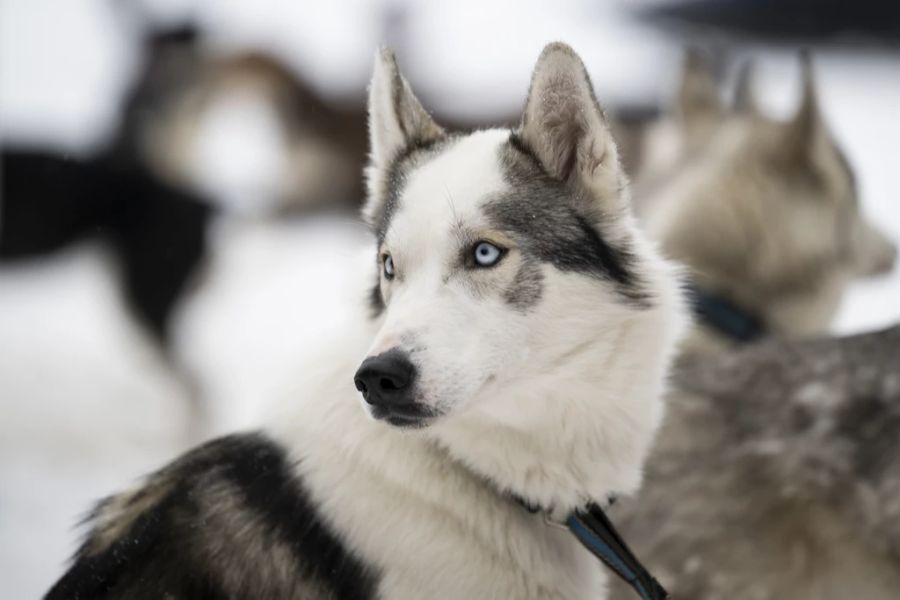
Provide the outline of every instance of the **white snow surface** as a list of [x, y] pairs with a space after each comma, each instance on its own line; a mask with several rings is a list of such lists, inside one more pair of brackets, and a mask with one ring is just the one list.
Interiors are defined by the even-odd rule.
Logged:
[[[75, 522], [96, 499], [124, 486], [186, 448], [187, 393], [157, 350], [127, 313], [110, 259], [96, 246], [82, 245], [44, 261], [0, 268], [0, 580], [7, 598], [35, 598], [45, 592], [77, 545]], [[648, 34], [616, 13], [617, 3], [465, 0], [443, 4], [395, 0], [302, 3], [289, 0], [242, 2], [159, 0], [148, 5], [162, 20], [193, 13], [223, 49], [257, 45], [277, 51], [330, 95], [362, 94], [375, 46], [387, 37], [399, 48], [401, 64], [427, 104], [445, 113], [489, 118], [514, 112], [523, 101], [531, 66], [544, 42], [565, 39], [583, 54], [602, 101], [651, 100], [669, 95], [681, 53], [666, 37]], [[367, 239], [357, 221], [322, 218], [296, 224], [235, 217], [222, 219], [214, 229], [213, 255], [196, 294], [186, 298], [176, 317], [176, 356], [194, 375], [205, 397], [214, 399], [213, 433], [252, 425], [270, 396], [292, 392], [291, 375], [351, 310], [365, 310], [348, 280]], [[114, 125], [117, 100], [138, 60], [126, 19], [106, 0], [0, 0], [0, 131], [1, 139], [54, 144], [78, 153], [94, 147]], [[900, 71], [896, 55], [817, 53], [822, 102], [832, 127], [858, 171], [864, 208], [896, 240], [900, 240], [900, 117]], [[237, 198], [252, 203], [248, 163], [266, 174], [277, 138], [251, 128], [269, 117], [251, 115], [245, 105], [236, 119], [216, 113], [210, 127], [221, 121], [229, 132], [215, 137], [207, 172], [210, 189]], [[852, 287], [833, 327], [842, 333], [871, 329], [900, 320], [900, 273]], [[757, 47], [761, 95], [776, 113], [790, 111], [796, 92], [796, 60], [790, 52]], [[387, 5], [404, 16], [405, 34], [385, 33], [380, 16]]]

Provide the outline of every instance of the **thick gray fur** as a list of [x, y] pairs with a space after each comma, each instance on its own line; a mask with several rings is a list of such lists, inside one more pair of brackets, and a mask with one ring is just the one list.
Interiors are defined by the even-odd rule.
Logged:
[[[883, 331], [850, 337], [797, 342], [771, 341], [728, 354], [695, 356], [677, 369], [668, 415], [648, 464], [645, 483], [636, 500], [623, 501], [611, 514], [632, 546], [676, 598], [697, 599], [896, 599], [900, 588], [900, 325]], [[613, 598], [629, 599], [628, 590], [619, 588]]]

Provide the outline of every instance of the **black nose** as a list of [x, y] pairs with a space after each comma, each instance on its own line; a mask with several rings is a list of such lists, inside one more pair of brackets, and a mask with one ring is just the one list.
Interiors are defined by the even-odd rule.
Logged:
[[365, 359], [356, 373], [354, 379], [356, 387], [363, 395], [367, 403], [385, 408], [394, 408], [413, 403], [412, 388], [416, 373], [415, 367], [406, 354], [398, 349], [393, 349], [379, 355]]

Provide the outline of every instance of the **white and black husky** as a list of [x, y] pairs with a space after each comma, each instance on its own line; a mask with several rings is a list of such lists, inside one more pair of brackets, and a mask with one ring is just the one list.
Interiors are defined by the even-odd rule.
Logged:
[[107, 499], [92, 513], [92, 529], [73, 565], [47, 596], [53, 598], [603, 598], [606, 578], [602, 565], [566, 531], [547, 523], [587, 505], [638, 489], [641, 466], [663, 412], [661, 397], [668, 362], [685, 323], [677, 279], [636, 228], [615, 146], [580, 59], [564, 44], [551, 44], [539, 56], [520, 128], [453, 135], [436, 124], [415, 98], [388, 51], [378, 55], [370, 91], [371, 164], [368, 171], [369, 199], [365, 211], [377, 244], [360, 276], [371, 289], [371, 309], [321, 344], [317, 367], [306, 370], [305, 384], [265, 432], [230, 436], [205, 444], [147, 478], [137, 489]]

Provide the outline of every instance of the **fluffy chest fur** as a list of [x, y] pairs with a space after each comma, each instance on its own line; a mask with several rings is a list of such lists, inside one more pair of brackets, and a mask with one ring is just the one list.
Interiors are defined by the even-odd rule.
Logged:
[[380, 574], [379, 598], [601, 598], [605, 579], [601, 565], [581, 547], [568, 532], [548, 526], [541, 516], [531, 513], [456, 462], [424, 436], [394, 431], [367, 418], [349, 395], [327, 401], [320, 397], [316, 408], [288, 427], [298, 470], [326, 522], [330, 524], [349, 548]]
[[[364, 353], [369, 328], [362, 323], [346, 328], [354, 333], [334, 342], [331, 351], [323, 351], [309, 371], [318, 375], [303, 383], [304, 395], [287, 397], [268, 430], [288, 450], [296, 469], [320, 515], [347, 548], [378, 574], [378, 597], [395, 599], [418, 598], [603, 598], [606, 576], [602, 566], [565, 530], [549, 526], [541, 515], [530, 513], [494, 482], [475, 474], [426, 430], [404, 431], [370, 418], [360, 405], [359, 395], [346, 373], [352, 372], [354, 357]], [[511, 446], [504, 451], [522, 453], [525, 449]]]

